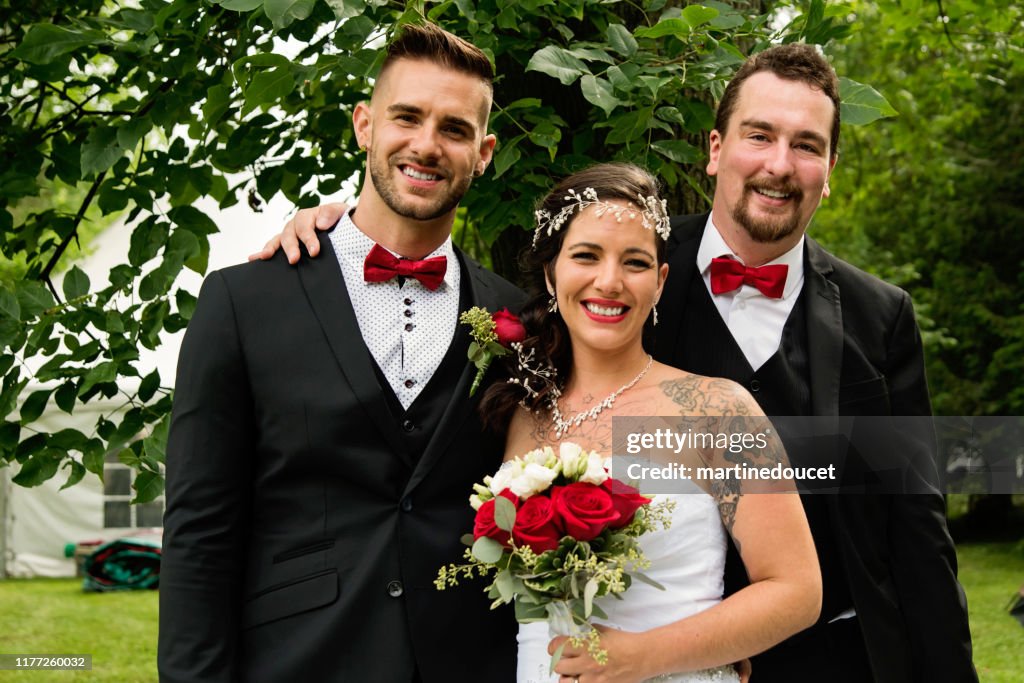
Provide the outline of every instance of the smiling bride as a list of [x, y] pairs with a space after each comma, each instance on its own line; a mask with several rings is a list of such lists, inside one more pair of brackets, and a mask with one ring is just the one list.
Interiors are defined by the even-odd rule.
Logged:
[[[529, 334], [518, 354], [510, 357], [511, 381], [490, 386], [480, 412], [506, 434], [506, 459], [569, 440], [586, 449], [612, 456], [612, 418], [625, 416], [702, 417], [744, 416], [764, 419], [755, 401], [737, 383], [694, 375], [654, 361], [644, 344], [657, 322], [656, 306], [669, 271], [664, 252], [670, 224], [654, 178], [641, 168], [627, 164], [601, 164], [571, 175], [552, 190], [537, 210], [537, 228], [526, 265], [536, 294], [520, 314]], [[551, 638], [544, 622], [520, 626], [518, 680], [524, 682], [739, 681], [750, 669], [746, 659], [814, 623], [820, 610], [821, 582], [814, 547], [797, 494], [749, 494], [728, 481], [665, 493], [676, 502], [670, 527], [641, 537], [641, 545], [651, 565], [646, 574], [664, 590], [636, 581], [621, 599], [602, 598], [607, 620], [597, 622], [608, 663], [599, 665], [584, 647], [574, 647], [563, 637]], [[751, 585], [723, 600], [723, 576], [728, 534], [737, 546]], [[777, 463], [784, 457], [779, 446], [736, 454], [709, 449], [698, 454], [704, 464], [746, 461], [752, 465]], [[566, 644], [553, 674], [549, 674], [550, 654]]]

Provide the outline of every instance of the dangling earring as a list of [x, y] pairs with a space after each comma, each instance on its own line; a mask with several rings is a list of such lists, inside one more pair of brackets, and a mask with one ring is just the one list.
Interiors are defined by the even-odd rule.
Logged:
[[550, 297], [548, 306], [547, 310], [552, 313], [558, 313], [558, 306], [557, 299], [554, 288], [549, 285], [549, 289], [548, 290]]
[[658, 316], [657, 312], [656, 303], [652, 305], [653, 321], [653, 326], [656, 326], [658, 323]]

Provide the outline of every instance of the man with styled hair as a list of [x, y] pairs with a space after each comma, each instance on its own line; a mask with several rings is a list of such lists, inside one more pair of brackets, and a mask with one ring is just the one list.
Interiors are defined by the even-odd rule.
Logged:
[[[830, 195], [829, 179], [838, 157], [840, 106], [838, 77], [815, 46], [787, 43], [749, 57], [725, 89], [711, 134], [707, 172], [717, 178], [711, 213], [676, 218], [668, 245], [670, 270], [659, 308], [655, 358], [659, 361], [697, 374], [729, 378], [747, 387], [768, 416], [817, 416], [837, 418], [841, 416], [928, 416], [931, 411], [924, 370], [923, 350], [909, 295], [831, 255], [805, 234], [820, 201]], [[976, 681], [964, 594], [956, 578], [956, 555], [946, 527], [942, 495], [932, 492], [894, 495], [809, 495], [802, 497], [817, 548], [823, 577], [823, 605], [819, 623], [754, 659], [752, 683], [960, 681]], [[301, 212], [258, 256], [265, 258], [280, 246], [295, 260], [300, 240], [316, 253], [315, 223], [322, 229], [337, 219], [338, 204]], [[933, 434], [909, 430], [899, 438], [905, 450], [892, 458], [920, 466], [933, 463]], [[746, 579], [735, 554], [727, 566], [727, 590], [737, 590]], [[848, 472], [857, 470], [856, 454], [848, 453]]]
[[475, 47], [433, 25], [405, 27], [390, 47], [369, 102], [357, 105], [353, 117], [357, 141], [368, 157], [358, 207], [320, 238], [325, 257], [290, 267], [284, 257], [215, 271], [206, 279], [181, 349], [167, 456], [167, 489], [158, 658], [161, 681], [360, 681], [388, 683], [447, 682], [458, 669], [490, 682], [515, 679], [515, 620], [508, 610], [491, 612], [483, 591], [438, 592], [433, 584], [438, 568], [461, 557], [460, 533], [473, 525], [466, 492], [501, 461], [501, 440], [485, 437], [468, 390], [476, 368], [467, 363], [468, 331], [457, 323], [459, 312], [478, 305], [493, 311], [520, 303], [521, 292], [458, 252], [449, 238], [458, 202], [491, 160], [496, 138], [487, 133], [493, 74], [487, 57]]

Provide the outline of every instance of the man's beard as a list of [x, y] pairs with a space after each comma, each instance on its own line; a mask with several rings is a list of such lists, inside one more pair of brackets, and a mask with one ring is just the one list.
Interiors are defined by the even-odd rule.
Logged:
[[[764, 243], [771, 243], [780, 241], [801, 228], [800, 221], [800, 215], [798, 210], [803, 199], [803, 193], [796, 187], [789, 185], [784, 185], [777, 187], [749, 182], [745, 184], [743, 195], [739, 202], [733, 207], [732, 217], [748, 234], [755, 242]], [[755, 192], [755, 188], [773, 190], [791, 195], [790, 200], [792, 204], [791, 210], [787, 215], [753, 217], [749, 212], [751, 195]]]
[[[398, 169], [399, 162], [392, 163], [371, 153], [368, 165], [371, 178], [378, 195], [391, 210], [404, 217], [424, 221], [436, 219], [447, 214], [456, 208], [470, 186], [472, 178], [468, 175], [456, 185], [449, 186], [448, 191], [437, 198], [433, 204], [424, 206], [405, 201], [401, 198], [392, 174], [393, 171], [401, 173]], [[414, 160], [416, 164], [429, 169], [429, 166]]]

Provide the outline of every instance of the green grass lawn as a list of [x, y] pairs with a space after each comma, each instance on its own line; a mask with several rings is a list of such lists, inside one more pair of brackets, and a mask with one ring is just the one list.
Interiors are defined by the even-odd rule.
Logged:
[[1006, 607], [1011, 595], [1024, 583], [1024, 542], [962, 543], [958, 548], [961, 581], [967, 594], [975, 663], [983, 683], [1018, 683], [1024, 679], [1024, 627], [1007, 613]]
[[156, 681], [156, 646], [158, 595], [156, 591], [97, 594], [81, 592], [81, 579], [0, 580], [0, 654], [92, 654], [92, 671], [0, 671], [0, 680], [41, 682], [48, 681], [105, 681], [129, 683]]
[[[0, 681], [23, 680], [38, 683], [53, 681], [115, 681], [122, 683], [156, 681], [155, 667], [158, 597], [156, 592], [88, 594], [82, 592], [80, 579], [33, 579], [29, 580], [0, 580], [0, 653], [51, 654], [92, 654], [94, 670], [86, 672], [2, 671]], [[1008, 597], [1024, 582], [1024, 541], [996, 541], [992, 542], [964, 542], [959, 547], [960, 577], [968, 596], [976, 664], [983, 683], [1019, 683], [1024, 677], [1024, 628], [1006, 613]]]

